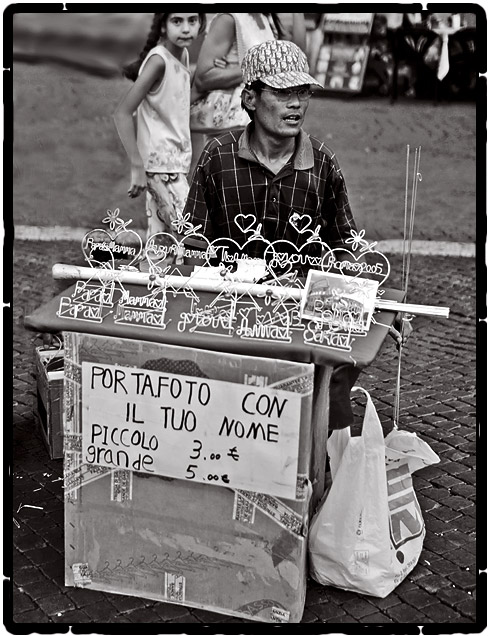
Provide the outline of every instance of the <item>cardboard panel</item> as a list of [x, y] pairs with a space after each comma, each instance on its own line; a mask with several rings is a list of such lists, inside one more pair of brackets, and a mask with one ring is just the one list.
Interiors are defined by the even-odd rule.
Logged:
[[[84, 334], [65, 333], [65, 497], [66, 585], [138, 596], [185, 605], [264, 622], [300, 622], [304, 606], [306, 587], [306, 542], [312, 486], [309, 479], [312, 449], [311, 422], [314, 366], [263, 358], [245, 357], [174, 346]], [[168, 372], [263, 387], [272, 386], [301, 395], [297, 487], [294, 499], [285, 499], [250, 491], [86, 464], [81, 462], [82, 412], [81, 366], [83, 362], [99, 362], [127, 367], [164, 369]]]
[[51, 459], [59, 459], [63, 457], [63, 423], [62, 418], [63, 396], [63, 351], [58, 349], [53, 350], [36, 347], [35, 352], [35, 361], [37, 380], [37, 411], [41, 434]]

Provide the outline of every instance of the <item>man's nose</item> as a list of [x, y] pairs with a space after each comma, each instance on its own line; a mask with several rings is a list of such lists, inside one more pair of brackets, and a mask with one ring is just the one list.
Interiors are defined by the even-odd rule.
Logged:
[[183, 31], [186, 32], [184, 33], [189, 32], [190, 28], [189, 22], [188, 21], [184, 21], [183, 24]]
[[299, 107], [300, 106], [300, 102], [297, 91], [292, 91], [287, 102], [287, 105], [295, 107], [297, 106]]

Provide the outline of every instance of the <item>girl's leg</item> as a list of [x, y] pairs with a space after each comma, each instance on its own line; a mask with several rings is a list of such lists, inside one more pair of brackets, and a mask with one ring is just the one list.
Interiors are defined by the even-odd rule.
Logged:
[[185, 174], [168, 174], [150, 173], [148, 177], [147, 205], [148, 227], [147, 237], [157, 233], [161, 234], [157, 241], [160, 245], [167, 245], [169, 253], [168, 257], [158, 264], [162, 266], [172, 263], [181, 264], [183, 260], [181, 255], [182, 247], [179, 243], [181, 237], [173, 224], [178, 218], [182, 218], [189, 188]]

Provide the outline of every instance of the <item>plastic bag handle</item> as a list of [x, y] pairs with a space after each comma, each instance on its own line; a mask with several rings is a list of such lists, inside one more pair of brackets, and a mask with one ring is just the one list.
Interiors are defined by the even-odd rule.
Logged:
[[375, 439], [382, 444], [384, 444], [384, 437], [383, 430], [372, 399], [368, 391], [361, 387], [357, 386], [352, 388], [351, 391], [361, 391], [366, 396], [367, 402], [363, 420], [362, 432], [361, 435], [371, 440]]

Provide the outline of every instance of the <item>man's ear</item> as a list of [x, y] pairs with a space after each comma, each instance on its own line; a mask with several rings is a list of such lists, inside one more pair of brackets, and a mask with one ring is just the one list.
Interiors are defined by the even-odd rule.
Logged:
[[257, 94], [255, 90], [251, 89], [244, 88], [241, 93], [241, 100], [244, 106], [249, 110], [253, 111], [256, 109], [255, 105]]

